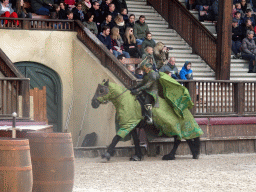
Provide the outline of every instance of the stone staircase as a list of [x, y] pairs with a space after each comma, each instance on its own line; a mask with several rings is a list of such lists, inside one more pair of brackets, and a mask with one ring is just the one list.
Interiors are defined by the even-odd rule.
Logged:
[[[154, 40], [157, 42], [161, 41], [165, 44], [174, 48], [173, 50], [169, 51], [169, 57], [176, 57], [176, 65], [180, 71], [186, 60], [187, 61], [191, 61], [194, 75], [194, 79], [199, 80], [215, 80], [215, 72], [203, 61], [201, 57], [195, 54], [192, 54], [192, 50], [190, 46], [180, 36], [176, 31], [172, 29], [168, 29], [168, 23], [150, 6], [146, 5], [146, 0], [127, 0], [126, 2], [129, 10], [129, 14], [135, 14], [137, 21], [140, 15], [145, 15], [148, 26]], [[248, 61], [240, 59], [231, 59], [231, 76], [230, 80], [256, 80], [256, 73], [248, 73]], [[215, 27], [210, 23], [203, 22], [206, 26], [210, 32], [214, 33]], [[194, 16], [198, 17], [198, 11], [191, 11]], [[180, 1], [186, 1], [182, 0]]]

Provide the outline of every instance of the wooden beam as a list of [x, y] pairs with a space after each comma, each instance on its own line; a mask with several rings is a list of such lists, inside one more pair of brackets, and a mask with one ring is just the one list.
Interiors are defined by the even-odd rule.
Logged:
[[219, 9], [218, 14], [219, 12], [217, 27], [217, 61], [216, 72], [215, 72], [217, 81], [218, 80], [229, 80], [230, 78], [230, 71], [231, 51], [231, 41], [232, 33], [231, 35], [232, 27], [232, 11], [233, 1], [231, 0], [227, 0], [223, 1], [218, 1], [219, 3]]

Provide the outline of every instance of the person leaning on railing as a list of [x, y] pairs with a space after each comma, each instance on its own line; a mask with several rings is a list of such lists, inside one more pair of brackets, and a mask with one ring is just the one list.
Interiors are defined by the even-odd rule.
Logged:
[[17, 0], [16, 5], [15, 11], [17, 14], [19, 18], [32, 18], [32, 13], [29, 12], [28, 14], [27, 11], [25, 9], [24, 5], [24, 1], [22, 0]]
[[254, 32], [252, 31], [248, 31], [247, 33], [247, 37], [243, 39], [241, 48], [242, 52], [242, 58], [250, 61], [249, 65], [249, 69], [248, 73], [256, 73], [255, 61], [256, 57], [256, 47], [255, 42], [253, 38], [254, 36]]
[[[16, 12], [14, 12], [14, 10], [12, 8], [12, 4], [9, 3], [9, 0], [1, 0], [0, 7], [0, 17], [7, 17], [14, 18], [18, 18], [18, 16]], [[8, 22], [6, 19], [4, 23], [2, 19], [1, 25], [2, 23], [2, 25], [5, 24], [5, 26]], [[19, 21], [17, 21], [17, 25], [19, 25]], [[16, 21], [17, 20], [12, 21], [15, 23]]]

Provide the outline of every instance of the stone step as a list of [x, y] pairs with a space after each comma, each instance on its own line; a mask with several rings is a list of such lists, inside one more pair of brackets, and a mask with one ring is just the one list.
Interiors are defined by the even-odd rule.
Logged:
[[[192, 64], [195, 63], [200, 63], [204, 61], [200, 58], [190, 58], [189, 60]], [[188, 58], [176, 58], [176, 62], [183, 62], [188, 61]]]
[[126, 3], [128, 7], [129, 9], [130, 7], [130, 5], [145, 5], [146, 7], [146, 1], [126, 1]]
[[151, 13], [147, 12], [142, 12], [144, 13], [140, 12], [129, 11], [129, 14], [134, 14], [137, 19], [138, 19], [140, 15], [143, 15], [147, 18], [145, 19], [149, 18], [148, 19], [151, 17], [155, 17], [160, 15], [156, 12]]
[[169, 57], [175, 57], [176, 59], [179, 58], [200, 58], [198, 55], [194, 54], [180, 54], [176, 53], [178, 54], [174, 53], [169, 53]]
[[173, 49], [174, 50], [170, 50], [169, 53], [184, 53], [182, 54], [187, 53], [192, 53], [192, 50], [190, 49], [183, 50], [179, 50]]
[[168, 25], [166, 24], [148, 24], [149, 29], [154, 28], [163, 28], [167, 29], [168, 27]]
[[159, 24], [168, 25], [168, 23], [166, 21], [162, 20], [156, 20], [146, 19], [146, 23], [149, 24]]
[[143, 6], [143, 8], [139, 7], [135, 8], [133, 7], [129, 8], [129, 12], [137, 12], [141, 14], [146, 13], [157, 13], [152, 7], [148, 6]]

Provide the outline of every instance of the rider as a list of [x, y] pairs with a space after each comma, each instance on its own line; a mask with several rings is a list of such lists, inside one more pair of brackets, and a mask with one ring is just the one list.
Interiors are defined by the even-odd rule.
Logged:
[[159, 107], [158, 94], [158, 84], [157, 80], [160, 78], [159, 73], [153, 70], [153, 66], [148, 60], [144, 60], [146, 61], [140, 65], [140, 67], [144, 72], [145, 74], [141, 83], [140, 83], [135, 87], [131, 89], [131, 94], [136, 95], [139, 102], [143, 104], [144, 108], [143, 114], [145, 114], [147, 124], [151, 124], [153, 123], [152, 116], [152, 107]]

